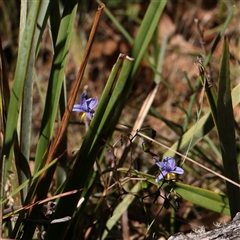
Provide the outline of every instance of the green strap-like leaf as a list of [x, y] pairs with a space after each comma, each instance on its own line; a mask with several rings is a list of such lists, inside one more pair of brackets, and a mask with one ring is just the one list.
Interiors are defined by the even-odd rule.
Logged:
[[[170, 147], [173, 150], [177, 151], [184, 153], [186, 152], [189, 146], [189, 145], [191, 141], [191, 147], [192, 147], [198, 143], [214, 126], [214, 124], [211, 113], [209, 112], [199, 119], [199, 121], [194, 124], [181, 138]], [[240, 103], [240, 97], [239, 99], [240, 93], [240, 84], [238, 84], [232, 91], [232, 103], [233, 107]], [[163, 157], [168, 156], [173, 156], [173, 151], [169, 150], [165, 152]]]
[[230, 211], [228, 201], [228, 197], [223, 195], [218, 194], [211, 191], [205, 190], [207, 189], [199, 188], [180, 183], [176, 183], [174, 187], [174, 189], [178, 195], [179, 195], [185, 199], [193, 203], [216, 212], [223, 214], [230, 215]]
[[[127, 80], [131, 70], [133, 63], [132, 59], [121, 54], [117, 63], [116, 63], [110, 76], [105, 90], [95, 114], [90, 125], [81, 147], [78, 153], [75, 161], [76, 161], [70, 176], [67, 181], [64, 191], [68, 189], [84, 189], [83, 195], [85, 196], [91, 177], [92, 169], [98, 153], [102, 146], [102, 142], [104, 139], [104, 135], [108, 128], [116, 108], [121, 101], [124, 88], [127, 83]], [[73, 195], [60, 199], [55, 213], [55, 217], [62, 216], [72, 216], [79, 200], [80, 194]], [[56, 224], [49, 227], [47, 235], [45, 239], [63, 239], [66, 232], [68, 223], [63, 223], [65, 227]]]
[[10, 99], [8, 113], [7, 118], [6, 131], [4, 140], [3, 151], [3, 155], [6, 155], [6, 170], [9, 170], [11, 166], [13, 154], [13, 147], [15, 143], [14, 139], [16, 139], [17, 123], [19, 115], [20, 106], [22, 102], [23, 86], [24, 88], [25, 80], [27, 75], [27, 71], [29, 64], [34, 37], [36, 24], [37, 23], [38, 13], [41, 5], [41, 1], [33, 1], [31, 6], [27, 20], [27, 23], [22, 37], [22, 41], [20, 42], [18, 55], [16, 69], [14, 76], [12, 91]]
[[163, 10], [167, 2], [165, 1], [157, 0], [153, 0], [149, 5], [146, 13], [140, 27], [134, 42], [133, 47], [131, 51], [131, 55], [135, 60], [134, 66], [130, 76], [129, 77], [127, 85], [125, 86], [124, 93], [122, 100], [115, 111], [115, 114], [111, 122], [111, 126], [108, 133], [107, 139], [111, 137], [117, 123], [121, 114], [123, 108], [125, 104], [133, 83], [139, 67], [142, 60], [146, 51], [150, 41], [158, 24]]
[[64, 77], [64, 72], [67, 61], [67, 57], [69, 49], [71, 37], [69, 30], [73, 30], [74, 21], [77, 9], [77, 5], [75, 0], [73, 0], [68, 2], [64, 11], [63, 14], [58, 34], [54, 55], [49, 81], [44, 111], [37, 150], [36, 155], [34, 171], [37, 171], [42, 158], [49, 144], [52, 137], [54, 125], [58, 108], [60, 95], [63, 81]]
[[[37, 27], [34, 34], [34, 39], [31, 50], [30, 55], [25, 82], [23, 94], [23, 100], [21, 113], [22, 113], [21, 119], [20, 138], [20, 151], [21, 151], [19, 163], [20, 177], [20, 183], [26, 181], [29, 176], [29, 168], [28, 164], [30, 152], [31, 144], [30, 139], [31, 141], [31, 133], [32, 111], [32, 103], [33, 85], [33, 81], [35, 60], [36, 50], [41, 39], [42, 34], [46, 24], [48, 16], [48, 10], [51, 5], [49, 1], [42, 1], [40, 6], [37, 23]], [[24, 30], [26, 26], [24, 20], [22, 25], [20, 23], [20, 32], [24, 33]], [[23, 192], [23, 201], [27, 194], [27, 188], [25, 188]], [[21, 10], [27, 15], [27, 11], [21, 7]], [[28, 4], [25, 4], [22, 2], [21, 6], [27, 7]], [[22, 13], [21, 23], [24, 18]]]
[[[238, 183], [239, 181], [238, 167], [237, 158], [235, 134], [234, 118], [232, 102], [231, 94], [230, 75], [230, 66], [229, 68], [230, 61], [230, 57], [228, 44], [228, 40], [226, 38], [224, 41], [223, 53], [222, 57], [220, 70], [218, 91], [217, 112], [217, 125], [219, 136], [221, 150], [225, 176], [229, 178]], [[230, 206], [231, 212], [231, 216], [234, 217], [236, 213], [240, 211], [240, 192], [238, 187], [231, 184], [227, 182], [227, 188]]]
[[[16, 194], [24, 188], [32, 181], [33, 181], [37, 178], [44, 172], [50, 168], [52, 166], [58, 161], [58, 159], [54, 159], [53, 161], [40, 170], [30, 178], [28, 179], [15, 189], [10, 193], [10, 196], [14, 196]], [[5, 198], [0, 200], [0, 204], [2, 204], [8, 200]]]
[[[101, 239], [103, 240], [104, 239], [107, 237], [109, 230], [110, 230], [114, 227], [116, 223], [122, 215], [122, 213], [126, 211], [131, 203], [134, 201], [135, 197], [133, 194], [128, 194], [118, 205], [114, 210], [113, 214], [112, 215], [107, 222], [106, 225], [107, 230], [105, 230], [103, 234]], [[135, 185], [131, 190], [130, 192], [135, 193], [140, 191], [141, 187], [141, 183], [140, 182], [136, 184]]]
[[[171, 190], [175, 190], [175, 191], [180, 197], [193, 203], [198, 205], [216, 212], [228, 215], [230, 215], [230, 210], [228, 201], [228, 197], [205, 189], [192, 186], [178, 182], [177, 181], [174, 185], [174, 186], [167, 183], [163, 184], [162, 188], [167, 190], [168, 192]], [[154, 181], [155, 176], [147, 174], [145, 174], [134, 170], [131, 172], [133, 176], [141, 178], [146, 178], [146, 181], [154, 185], [159, 186], [159, 184]], [[120, 168], [116, 170], [122, 172], [126, 173], [130, 170], [126, 168]]]

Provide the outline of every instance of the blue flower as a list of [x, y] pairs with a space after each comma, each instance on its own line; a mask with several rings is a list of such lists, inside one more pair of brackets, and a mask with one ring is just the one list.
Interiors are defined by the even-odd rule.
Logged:
[[109, 150], [108, 149], [107, 154], [113, 162], [114, 161], [116, 160], [116, 157], [112, 151], [113, 150]]
[[96, 97], [95, 99], [93, 98], [86, 99], [86, 94], [85, 92], [81, 94], [80, 99], [80, 104], [75, 104], [72, 111], [83, 113], [82, 118], [86, 115], [89, 120], [92, 120], [93, 117], [95, 112], [94, 109], [98, 104], [98, 100]]
[[177, 175], [175, 174], [183, 174], [184, 172], [184, 170], [180, 167], [176, 166], [176, 162], [174, 158], [170, 157], [165, 157], [162, 162], [161, 162], [155, 158], [153, 158], [155, 162], [155, 164], [159, 167], [161, 172], [160, 172], [159, 176], [154, 180], [157, 182], [158, 182], [162, 179], [165, 178], [165, 180], [173, 180], [173, 177], [176, 181]]

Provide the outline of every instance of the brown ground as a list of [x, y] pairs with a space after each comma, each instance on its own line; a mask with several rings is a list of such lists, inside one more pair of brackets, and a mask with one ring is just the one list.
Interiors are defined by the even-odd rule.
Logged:
[[[165, 36], [169, 36], [166, 54], [163, 67], [162, 75], [166, 81], [171, 87], [176, 96], [162, 83], [152, 106], [165, 117], [179, 124], [182, 124], [184, 115], [178, 106], [187, 107], [189, 98], [192, 93], [184, 76], [184, 72], [186, 73], [191, 85], [194, 86], [198, 75], [198, 71], [195, 65], [197, 55], [204, 54], [200, 41], [200, 36], [193, 19], [198, 19], [200, 25], [204, 30], [204, 34], [206, 42], [205, 46], [208, 52], [211, 47], [212, 43], [219, 31], [222, 23], [226, 17], [226, 13], [220, 13], [220, 8], [216, 1], [212, 1], [208, 4], [202, 1], [177, 1], [169, 1], [160, 21], [158, 29], [160, 34], [159, 44], [161, 44]], [[91, 96], [100, 98], [103, 89], [112, 67], [116, 60], [119, 53], [124, 53], [129, 54], [131, 46], [111, 22], [104, 13], [103, 14], [89, 60], [85, 76], [84, 83], [82, 87], [87, 85]], [[177, 222], [176, 231], [190, 231], [203, 225], [208, 229], [215, 228], [214, 222], [224, 222], [229, 221], [229, 217], [223, 216], [219, 214], [197, 208], [190, 203], [184, 203], [180, 209], [176, 216]], [[121, 121], [131, 126], [134, 122], [136, 116], [151, 87], [153, 80], [154, 74], [145, 61], [143, 61], [128, 101], [126, 109], [123, 113]], [[84, 16], [85, 23], [81, 27], [77, 28], [73, 36], [73, 42], [70, 51], [68, 67], [66, 72], [68, 89], [70, 89], [80, 63], [82, 54], [82, 48], [90, 30], [94, 14], [97, 4], [93, 4], [90, 10]], [[240, 31], [235, 27], [238, 22], [236, 15], [231, 21], [225, 33], [230, 38], [230, 49], [232, 56], [232, 70], [233, 86], [240, 82], [239, 74], [238, 76], [239, 68], [240, 54], [238, 41]], [[116, 8], [111, 8], [121, 23], [134, 38], [138, 30], [138, 25], [136, 22], [141, 19], [145, 12], [147, 7], [146, 3], [135, 3], [127, 9], [122, 12], [126, 14], [130, 10], [136, 10], [135, 15], [125, 15], [120, 14]], [[171, 142], [175, 141], [177, 136], [161, 121], [153, 117], [148, 116], [144, 123], [145, 126], [150, 126]], [[214, 81], [217, 82], [218, 71], [220, 63], [222, 44], [222, 40], [218, 45], [211, 60], [212, 72]], [[42, 70], [42, 75], [40, 80], [44, 83], [44, 76], [49, 74], [48, 69], [48, 65], [52, 56], [48, 52], [48, 40], [46, 36], [43, 54], [45, 61], [39, 62], [39, 66]], [[76, 134], [78, 126], [72, 125], [69, 129], [70, 135], [74, 133], [74, 139], [69, 137], [69, 151], [76, 148], [79, 143], [80, 134]], [[165, 219], [169, 219], [169, 211], [163, 209], [158, 220], [160, 225], [164, 228]], [[37, 116], [35, 122], [35, 130], [38, 130], [40, 126], [39, 118], [41, 114], [41, 108], [36, 108], [34, 114]], [[131, 220], [131, 226], [140, 227], [139, 219]], [[208, 111], [207, 101], [204, 98], [203, 113]], [[158, 212], [159, 207], [152, 205], [151, 210], [153, 214]], [[240, 118], [240, 111], [235, 109], [236, 120], [239, 122]], [[140, 239], [138, 233], [135, 233], [135, 239]], [[200, 185], [203, 183], [195, 181], [195, 185]], [[150, 54], [153, 49], [150, 47], [148, 51]], [[128, 114], [130, 109], [131, 115]], [[135, 105], [135, 109], [131, 108]], [[142, 234], [139, 229], [139, 234]]]
[[[219, 31], [227, 15], [228, 10], [221, 12], [219, 1], [168, 1], [167, 6], [161, 18], [158, 29], [160, 34], [159, 44], [161, 44], [165, 36], [169, 36], [162, 74], [165, 80], [171, 87], [176, 96], [162, 83], [152, 106], [165, 117], [179, 124], [183, 123], [184, 114], [177, 106], [187, 107], [189, 98], [192, 93], [184, 76], [185, 71], [192, 86], [194, 86], [199, 72], [194, 64], [197, 55], [204, 54], [200, 41], [200, 37], [193, 19], [197, 18], [204, 31], [207, 52], [211, 47], [212, 43]], [[100, 98], [107, 79], [119, 53], [129, 54], [131, 46], [107, 17], [103, 14], [89, 60], [82, 88], [87, 85], [91, 96]], [[76, 28], [73, 34], [72, 45], [70, 50], [68, 67], [66, 71], [67, 88], [70, 90], [80, 64], [84, 45], [89, 33], [97, 4], [90, 0], [89, 8], [83, 16], [83, 24], [76, 24]], [[125, 109], [120, 120], [131, 127], [139, 110], [151, 87], [153, 81], [154, 73], [143, 60]], [[203, 225], [208, 229], [214, 228], [213, 222], [227, 222], [229, 218], [213, 212], [200, 209], [188, 202], [183, 204], [176, 216], [177, 222], [176, 231], [189, 231]], [[139, 26], [137, 22], [144, 16], [149, 1], [142, 1], [131, 4], [124, 0], [122, 6], [118, 9], [110, 6], [111, 10], [130, 34], [134, 37], [138, 30]], [[230, 23], [225, 33], [229, 37], [231, 57], [231, 67], [232, 87], [240, 83], [239, 66], [240, 59], [239, 34], [239, 8]], [[52, 58], [51, 49], [48, 33], [45, 32], [42, 42], [42, 49], [37, 63], [38, 75], [42, 92], [46, 89], [46, 83]], [[33, 124], [32, 157], [34, 157], [41, 121], [43, 107], [39, 99], [39, 93], [35, 85], [34, 90]], [[148, 116], [143, 126], [150, 126], [172, 143], [178, 138], [161, 120]], [[71, 124], [69, 128], [69, 141], [68, 145], [69, 155], [77, 147], [84, 131], [84, 126], [78, 134], [79, 125]], [[213, 80], [217, 82], [222, 46], [222, 41], [218, 44], [211, 61]], [[164, 226], [164, 222], [169, 220], [169, 211], [163, 209], [158, 220], [160, 226]], [[236, 121], [240, 122], [240, 105], [235, 110]], [[137, 227], [142, 226], [137, 219], [133, 219], [129, 225]], [[152, 214], [158, 212], [159, 206], [153, 205], [151, 209]], [[208, 111], [207, 102], [204, 98], [203, 113]], [[195, 181], [194, 184], [200, 186], [203, 182]], [[229, 9], [232, 4], [227, 0], [226, 4]], [[134, 239], [140, 239], [136, 231]], [[72, 121], [76, 121], [76, 117], [73, 113]], [[148, 52], [154, 51], [149, 47]], [[163, 149], [155, 151], [163, 152]], [[236, 2], [240, 8], [239, 1]], [[140, 229], [138, 233], [142, 234]]]

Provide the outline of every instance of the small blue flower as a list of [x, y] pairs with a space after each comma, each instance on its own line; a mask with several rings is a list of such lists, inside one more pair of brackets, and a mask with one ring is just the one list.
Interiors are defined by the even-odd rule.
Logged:
[[86, 115], [89, 120], [92, 120], [93, 117], [95, 112], [94, 109], [98, 104], [98, 100], [99, 99], [95, 98], [96, 99], [92, 98], [87, 99], [85, 98], [86, 94], [85, 92], [81, 94], [80, 99], [80, 104], [75, 104], [72, 111], [83, 113], [82, 118]]
[[175, 176], [176, 179], [176, 174], [183, 174], [184, 172], [184, 170], [180, 167], [176, 166], [176, 162], [174, 158], [170, 157], [165, 157], [162, 162], [161, 162], [155, 158], [153, 158], [155, 162], [155, 164], [159, 167], [161, 172], [157, 178], [156, 177], [155, 181], [158, 182], [166, 176], [167, 176], [167, 180], [171, 180], [171, 176]]

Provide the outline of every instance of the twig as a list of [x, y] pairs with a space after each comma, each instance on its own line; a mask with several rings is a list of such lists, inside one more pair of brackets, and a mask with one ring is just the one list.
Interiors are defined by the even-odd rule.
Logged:
[[36, 202], [29, 204], [25, 206], [19, 207], [21, 208], [17, 207], [16, 206], [16, 210], [8, 212], [7, 210], [7, 214], [3, 216], [3, 219], [5, 219], [9, 217], [14, 214], [19, 213], [20, 211], [29, 209], [35, 206], [35, 205], [39, 205], [44, 203], [58, 198], [67, 196], [73, 194], [77, 193], [78, 192], [82, 190], [80, 189], [78, 190], [74, 190], [59, 194], [48, 198], [43, 200], [40, 200]]
[[[194, 19], [194, 21], [197, 27], [197, 29], [199, 33], [200, 37], [200, 41], [199, 41], [202, 48], [206, 57], [207, 54], [206, 43], [204, 36], [204, 30], [202, 30], [200, 26], [199, 21], [198, 19]], [[209, 83], [213, 86], [215, 91], [217, 92], [217, 87], [214, 81], [213, 80], [212, 75], [212, 71], [210, 61], [208, 64], [208, 70], [210, 71], [206, 72], [205, 70], [205, 74], [207, 82]]]
[[[4, 185], [5, 173], [4, 175], [5, 171], [5, 163], [6, 157], [4, 154], [3, 158], [2, 165], [1, 186], [0, 198], [3, 199], [4, 195]], [[3, 215], [3, 210], [2, 206], [4, 205], [0, 204], [0, 239], [2, 239], [2, 231]]]
[[195, 164], [211, 173], [232, 184], [240, 188], [240, 184], [239, 184], [224, 176], [214, 171], [199, 163], [179, 152], [172, 149], [166, 145], [155, 140], [140, 132], [137, 133], [144, 138], [145, 138], [169, 150], [178, 155]]

